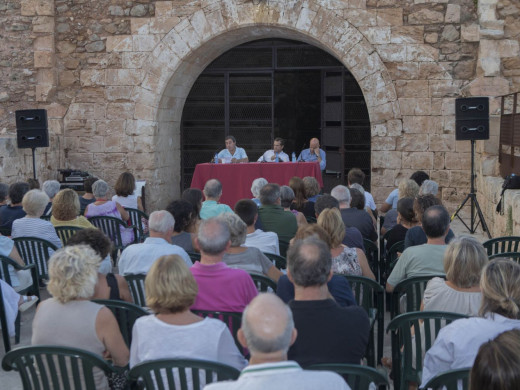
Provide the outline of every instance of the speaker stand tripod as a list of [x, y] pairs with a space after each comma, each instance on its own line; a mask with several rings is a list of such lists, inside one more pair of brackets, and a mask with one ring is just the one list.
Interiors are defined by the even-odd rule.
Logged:
[[34, 180], [37, 180], [36, 173], [36, 167], [35, 154], [36, 148], [34, 147], [32, 147], [32, 154], [33, 172], [33, 176]]
[[[492, 238], [487, 225], [476, 196], [474, 182], [475, 178], [474, 169], [474, 156], [475, 140], [471, 139], [471, 186], [470, 191], [464, 200], [454, 213], [451, 218], [452, 221], [457, 217], [469, 231], [472, 235], [475, 233], [479, 224], [482, 224], [482, 228], [484, 232], [486, 232], [490, 240]], [[470, 220], [470, 225], [468, 226], [461, 217], [459, 213], [468, 201], [470, 200], [471, 209]]]

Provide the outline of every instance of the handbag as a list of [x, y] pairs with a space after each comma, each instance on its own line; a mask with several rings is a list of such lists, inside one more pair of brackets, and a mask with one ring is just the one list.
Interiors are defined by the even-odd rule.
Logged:
[[509, 189], [520, 189], [520, 176], [518, 176], [513, 173], [514, 174], [507, 175], [504, 180], [502, 187], [502, 191], [500, 195], [500, 200], [496, 208], [496, 212], [501, 214], [502, 216], [503, 214], [503, 210], [502, 205], [505, 191]]

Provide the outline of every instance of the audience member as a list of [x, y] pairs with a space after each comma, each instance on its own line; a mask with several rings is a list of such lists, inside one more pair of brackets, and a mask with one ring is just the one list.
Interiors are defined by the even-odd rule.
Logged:
[[171, 238], [171, 243], [179, 246], [187, 252], [196, 252], [193, 243], [195, 236], [187, 231], [192, 224], [197, 223], [193, 221], [196, 217], [191, 203], [185, 200], [175, 200], [170, 202], [166, 209], [174, 217], [175, 223], [173, 234]]
[[427, 237], [427, 243], [405, 249], [387, 280], [386, 289], [387, 292], [392, 292], [395, 286], [401, 281], [411, 277], [444, 274], [443, 259], [447, 247], [445, 240], [447, 234], [449, 230], [450, 221], [450, 217], [446, 209], [443, 206], [437, 205], [429, 208], [425, 211], [422, 220], [422, 225]]
[[[399, 199], [396, 211], [397, 211], [397, 224], [392, 227], [388, 232], [386, 239], [386, 248], [387, 252], [396, 242], [404, 241], [407, 231], [411, 228], [417, 225], [417, 221], [415, 218], [415, 214], [413, 208], [414, 202], [414, 198], [410, 197], [404, 197]], [[393, 209], [386, 213], [390, 213]]]
[[8, 205], [7, 204], [9, 190], [9, 186], [8, 185], [4, 183], [0, 183], [0, 208]]
[[136, 182], [134, 176], [129, 172], [123, 172], [118, 178], [114, 187], [116, 195], [112, 196], [112, 201], [116, 202], [125, 208], [130, 208], [137, 209], [141, 211], [144, 210], [142, 202], [142, 197], [135, 194], [136, 186]]
[[[198, 290], [197, 283], [182, 258], [176, 255], [169, 255], [158, 258], [151, 268], [145, 280], [145, 286], [146, 304], [155, 314], [141, 317], [134, 323], [130, 356], [130, 367], [145, 361], [161, 359], [188, 358], [219, 362], [234, 367], [240, 370], [248, 363], [239, 351], [226, 324], [219, 320], [207, 317], [202, 318], [192, 313], [190, 309], [196, 298]], [[201, 384], [205, 384], [205, 378], [201, 376]]]
[[248, 273], [244, 270], [229, 268], [222, 260], [227, 249], [231, 246], [229, 229], [226, 223], [216, 218], [211, 218], [201, 223], [196, 241], [201, 253], [201, 259], [194, 264], [190, 269], [197, 283], [199, 291], [191, 309], [219, 311], [242, 312], [246, 306], [258, 293], [257, 289]]
[[[357, 305], [352, 292], [349, 282], [343, 276], [337, 275], [333, 275], [331, 279], [326, 283], [331, 297], [341, 306], [345, 306]], [[310, 224], [299, 228], [294, 238], [291, 240], [291, 244], [296, 241], [311, 237], [317, 238], [323, 241], [330, 250], [330, 237], [326, 231], [317, 224]], [[294, 295], [295, 293], [293, 284], [286, 275], [282, 275], [278, 281], [276, 294], [286, 303], [288, 303], [294, 299]]]
[[241, 246], [245, 243], [247, 231], [247, 226], [238, 215], [231, 213], [225, 213], [216, 218], [225, 222], [229, 226], [231, 246], [227, 250], [222, 261], [232, 268], [239, 268], [251, 273], [264, 274], [276, 282], [282, 274], [274, 265], [272, 261], [267, 258], [258, 248], [254, 247]]
[[[19, 270], [17, 271], [11, 266], [8, 267], [12, 287], [18, 292], [27, 288], [31, 286], [33, 281], [32, 278], [31, 270]], [[0, 255], [9, 257], [16, 262], [22, 266], [22, 267], [26, 265], [24, 261], [21, 257], [14, 245], [14, 241], [8, 237], [0, 235]]]
[[46, 193], [49, 198], [49, 201], [46, 208], [45, 209], [43, 215], [47, 216], [51, 215], [52, 209], [52, 203], [54, 198], [59, 191], [60, 191], [61, 185], [57, 180], [48, 180], [44, 182], [42, 186], [42, 190]]
[[200, 211], [202, 207], [203, 199], [203, 194], [201, 190], [197, 188], [189, 188], [184, 190], [182, 194], [182, 200], [186, 200], [192, 204], [194, 212], [194, 216], [191, 225], [187, 229], [188, 233], [197, 234], [199, 224], [201, 220], [200, 215]]
[[321, 190], [318, 182], [315, 177], [309, 176], [307, 176], [303, 178], [303, 182], [305, 191], [305, 196], [309, 202], [315, 202], [318, 197]]
[[[49, 272], [50, 280], [47, 288], [52, 297], [40, 303], [32, 324], [32, 345], [53, 345], [78, 348], [95, 354], [100, 357], [110, 356], [115, 366], [125, 367], [128, 363], [129, 352], [121, 334], [116, 318], [107, 307], [91, 302], [97, 280], [97, 270], [99, 263], [99, 258], [93, 250], [87, 246], [74, 246], [60, 249], [51, 258], [49, 262]], [[102, 370], [96, 368], [94, 372], [96, 389], [108, 389], [108, 382]], [[74, 379], [70, 378], [71, 384]]]
[[502, 333], [494, 339], [482, 344], [479, 350], [471, 370], [469, 388], [471, 390], [516, 390], [520, 389], [520, 349], [520, 330], [516, 329]]
[[284, 390], [288, 389], [311, 390], [323, 388], [336, 390], [349, 388], [345, 381], [337, 373], [318, 371], [304, 371], [295, 361], [287, 361], [287, 355], [289, 348], [297, 338], [297, 331], [294, 327], [292, 312], [281, 300], [272, 294], [264, 293], [255, 298], [246, 308], [242, 317], [242, 325], [238, 332], [238, 338], [241, 344], [249, 349], [251, 356], [248, 367], [243, 370], [238, 380], [231, 382], [216, 383], [206, 386], [204, 390], [231, 390], [235, 389], [260, 390], [268, 389], [273, 390]]
[[424, 292], [423, 304], [424, 310], [431, 311], [441, 311], [458, 313], [470, 316], [477, 316], [481, 303], [481, 294], [479, 284], [483, 267], [487, 264], [488, 260], [486, 251], [480, 242], [474, 238], [469, 236], [461, 236], [452, 240], [445, 251], [444, 260], [444, 271], [446, 274], [446, 280], [436, 277], [429, 281]]
[[[364, 246], [363, 237], [360, 231], [355, 227], [345, 227], [345, 236], [342, 243], [349, 247], [354, 248], [358, 248], [363, 251], [365, 250]], [[315, 204], [315, 215], [318, 219], [322, 211], [326, 209], [335, 208], [340, 210], [341, 204], [337, 198], [331, 195], [325, 194], [320, 196]], [[350, 193], [347, 187], [343, 187], [347, 190], [341, 195], [342, 199], [346, 199], [346, 195], [348, 194], [350, 202]], [[336, 189], [336, 194], [338, 193], [337, 186]]]
[[38, 180], [33, 178], [29, 178], [28, 177], [27, 182], [29, 186], [29, 190], [38, 189], [40, 189], [40, 184]]
[[[398, 188], [398, 199], [401, 199], [407, 197], [414, 199], [417, 197], [419, 191], [419, 187], [415, 181], [411, 179], [404, 179], [400, 181]], [[398, 213], [397, 208], [392, 208], [385, 214], [384, 221], [381, 231], [383, 235], [389, 230], [393, 228], [397, 223], [397, 217]]]
[[[118, 218], [125, 222], [129, 221], [130, 217], [127, 211], [119, 203], [112, 200], [108, 200], [109, 185], [104, 181], [100, 179], [93, 184], [93, 193], [96, 199], [96, 201], [88, 205], [85, 211], [85, 217], [90, 218], [96, 216], [106, 216]], [[120, 232], [123, 245], [128, 245], [134, 241], [134, 236], [133, 229], [120, 227]]]
[[93, 298], [98, 299], [122, 300], [129, 302], [133, 302], [128, 285], [124, 277], [115, 274], [111, 272], [112, 266], [110, 255], [112, 244], [110, 240], [104, 233], [97, 229], [91, 229], [87, 228], [79, 231], [69, 238], [67, 242], [67, 246], [87, 245], [94, 250], [101, 260], [98, 267], [98, 280], [95, 287]]
[[371, 270], [364, 252], [358, 248], [352, 248], [342, 244], [343, 239], [345, 235], [345, 227], [339, 210], [335, 208], [330, 208], [322, 211], [318, 217], [317, 224], [327, 232], [330, 238], [331, 253], [332, 259], [332, 270], [334, 274], [364, 276], [375, 280], [375, 276]]
[[[381, 207], [381, 212], [385, 213], [391, 209], [397, 207], [397, 202], [399, 198], [399, 189], [394, 189], [389, 195]], [[419, 187], [421, 186], [424, 181], [429, 179], [429, 175], [423, 171], [415, 171], [410, 177], [410, 179], [415, 181]]]
[[[25, 237], [34, 237], [46, 240], [50, 242], [60, 249], [62, 245], [61, 241], [57, 235], [54, 227], [51, 222], [41, 219], [40, 219], [47, 204], [49, 199], [47, 195], [42, 190], [34, 189], [26, 193], [22, 200], [22, 206], [27, 216], [14, 221], [12, 227], [12, 238]], [[54, 252], [51, 250], [50, 255]]]
[[202, 203], [202, 207], [200, 211], [200, 215], [201, 219], [208, 219], [219, 215], [226, 212], [232, 212], [232, 209], [227, 205], [218, 203], [222, 195], [222, 185], [219, 180], [215, 179], [209, 179], [205, 184], [203, 192], [206, 200]]
[[[423, 244], [427, 242], [427, 237], [423, 228], [420, 223], [421, 223], [423, 214], [425, 210], [432, 206], [437, 205], [441, 205], [442, 207], [442, 202], [437, 198], [430, 194], [425, 195], [421, 195], [416, 197], [414, 203], [414, 208], [415, 218], [419, 223], [418, 225], [411, 228], [407, 231], [405, 238], [405, 249], [409, 247]], [[455, 235], [450, 228], [444, 243], [448, 244]]]
[[294, 320], [299, 336], [289, 350], [288, 358], [294, 360], [304, 367], [314, 364], [327, 363], [336, 363], [359, 364], [366, 351], [370, 327], [368, 317], [364, 309], [358, 306], [341, 307], [330, 297], [327, 285], [332, 276], [330, 251], [322, 240], [311, 238], [295, 241], [288, 253], [288, 276], [295, 286], [295, 299], [289, 303], [294, 316]]
[[132, 274], [147, 274], [153, 263], [160, 257], [166, 255], [178, 255], [184, 260], [188, 267], [192, 264], [189, 256], [184, 249], [179, 246], [170, 244], [174, 229], [175, 221], [171, 213], [165, 210], [161, 210], [152, 212], [149, 217], [149, 231], [150, 236], [142, 243], [133, 244], [125, 248], [121, 254], [118, 265], [119, 267], [119, 274], [123, 275]]
[[263, 187], [260, 193], [260, 198], [262, 206], [259, 208], [258, 215], [265, 230], [274, 232], [278, 235], [280, 246], [280, 254], [285, 257], [286, 254], [286, 249], [290, 240], [293, 238], [298, 228], [296, 218], [290, 211], [286, 211], [281, 207], [280, 186], [274, 183], [269, 183]]
[[289, 211], [294, 214], [297, 220], [298, 227], [308, 224], [305, 215], [301, 212], [295, 209], [290, 209], [293, 204], [295, 197], [294, 191], [288, 186], [281, 186], [280, 191], [281, 205], [285, 211]]
[[11, 235], [12, 223], [17, 219], [23, 218], [26, 214], [23, 209], [22, 202], [24, 196], [29, 190], [29, 185], [24, 182], [18, 182], [9, 186], [8, 196], [10, 200], [10, 204], [4, 207], [0, 207], [0, 229], [3, 235], [9, 236]]
[[84, 214], [84, 211], [89, 204], [95, 202], [95, 198], [93, 193], [92, 190], [92, 186], [98, 179], [94, 177], [89, 177], [83, 182], [84, 190], [85, 193], [79, 198], [80, 204], [80, 209]]
[[253, 247], [258, 248], [261, 252], [268, 253], [280, 254], [279, 248], [278, 235], [274, 232], [265, 232], [260, 229], [255, 229], [255, 224], [258, 218], [258, 208], [252, 200], [246, 199], [242, 199], [236, 203], [234, 211], [242, 220], [247, 226], [245, 245], [247, 247]]
[[305, 193], [305, 186], [303, 180], [299, 177], [295, 176], [290, 179], [289, 183], [289, 187], [293, 190], [295, 197], [290, 207], [291, 210], [295, 210], [303, 213], [305, 217], [314, 217], [314, 202], [307, 200]]
[[503, 332], [514, 329], [520, 329], [520, 274], [520, 265], [513, 261], [503, 258], [490, 261], [483, 270], [480, 285], [482, 293], [482, 301], [479, 313], [480, 317], [473, 317], [455, 321], [441, 329], [434, 344], [427, 352], [424, 360], [422, 380], [423, 385], [436, 375], [449, 370], [468, 367], [472, 366], [480, 346]]
[[19, 295], [9, 284], [0, 279], [0, 287], [2, 299], [1, 305], [3, 305], [8, 334], [11, 338], [15, 336], [15, 322], [18, 314], [24, 312], [38, 302], [38, 296], [33, 296]]
[[[357, 168], [353, 168], [349, 170], [347, 178], [349, 188], [354, 184], [358, 184], [363, 186], [365, 179], [365, 173], [361, 169]], [[367, 191], [365, 190], [364, 194], [365, 196], [365, 203], [364, 208], [366, 209], [367, 207], [374, 212], [377, 211], [377, 208], [372, 195]]]
[[52, 215], [50, 221], [54, 227], [63, 226], [71, 226], [85, 228], [96, 228], [83, 216], [79, 216], [80, 210], [80, 202], [77, 193], [71, 189], [63, 189], [54, 197], [53, 204]]
[[432, 180], [425, 180], [420, 187], [419, 191], [419, 195], [423, 195], [430, 194], [436, 196], [438, 193], [438, 183]]
[[251, 188], [251, 192], [253, 196], [252, 200], [257, 206], [257, 208], [261, 206], [261, 203], [259, 198], [260, 192], [260, 190], [269, 182], [264, 178], [258, 178], [253, 180]]

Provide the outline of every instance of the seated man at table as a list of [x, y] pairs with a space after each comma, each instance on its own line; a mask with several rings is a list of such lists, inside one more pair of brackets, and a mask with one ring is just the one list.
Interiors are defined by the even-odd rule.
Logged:
[[258, 162], [289, 162], [289, 156], [283, 152], [285, 141], [284, 139], [277, 137], [274, 141], [272, 150], [267, 150], [258, 160]]
[[297, 161], [310, 162], [318, 161], [320, 165], [320, 168], [322, 171], [325, 170], [326, 164], [326, 156], [324, 151], [320, 148], [320, 144], [318, 138], [311, 138], [309, 145], [310, 145], [309, 149], [304, 149], [300, 154]]
[[219, 180], [215, 179], [210, 179], [205, 184], [203, 192], [206, 200], [202, 204], [200, 212], [200, 219], [208, 219], [219, 215], [226, 212], [234, 212], [228, 205], [218, 203], [220, 198], [222, 195], [222, 185]]
[[225, 137], [225, 142], [226, 148], [220, 151], [218, 154], [219, 163], [225, 162], [225, 159], [230, 160], [231, 164], [232, 163], [248, 162], [248, 157], [244, 149], [236, 146], [236, 140], [234, 136], [230, 135]]

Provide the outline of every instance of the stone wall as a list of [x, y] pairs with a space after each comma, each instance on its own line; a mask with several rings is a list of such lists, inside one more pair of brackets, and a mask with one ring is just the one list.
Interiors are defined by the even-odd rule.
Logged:
[[[417, 0], [410, 2], [394, 0], [274, 0], [268, 1], [224, 0], [136, 2], [116, 0], [82, 1], [56, 0], [16, 0], [0, 16], [10, 26], [17, 19], [22, 27], [10, 31], [15, 48], [12, 63], [5, 63], [6, 72], [19, 72], [24, 78], [0, 87], [0, 110], [8, 111], [35, 106], [49, 109], [53, 148], [49, 148], [39, 164], [40, 176], [53, 176], [58, 166], [85, 169], [113, 183], [121, 171], [128, 170], [149, 183], [149, 208], [159, 207], [180, 193], [180, 121], [184, 102], [193, 82], [210, 62], [228, 49], [250, 40], [275, 37], [305, 41], [333, 54], [350, 70], [362, 88], [371, 120], [372, 142], [372, 187], [376, 202], [381, 203], [400, 180], [418, 169], [426, 170], [440, 185], [443, 199], [451, 209], [465, 197], [469, 181], [469, 142], [454, 141], [454, 98], [463, 95], [500, 95], [518, 87], [518, 45], [512, 1], [480, 0], [477, 13], [473, 0]], [[492, 147], [498, 139], [495, 120], [494, 142], [478, 145], [479, 173], [496, 167]], [[27, 176], [24, 165], [28, 155], [11, 147], [13, 169], [2, 173], [2, 181]], [[10, 143], [15, 132], [13, 117], [3, 115], [2, 126]], [[2, 50], [2, 61], [10, 56]]]

